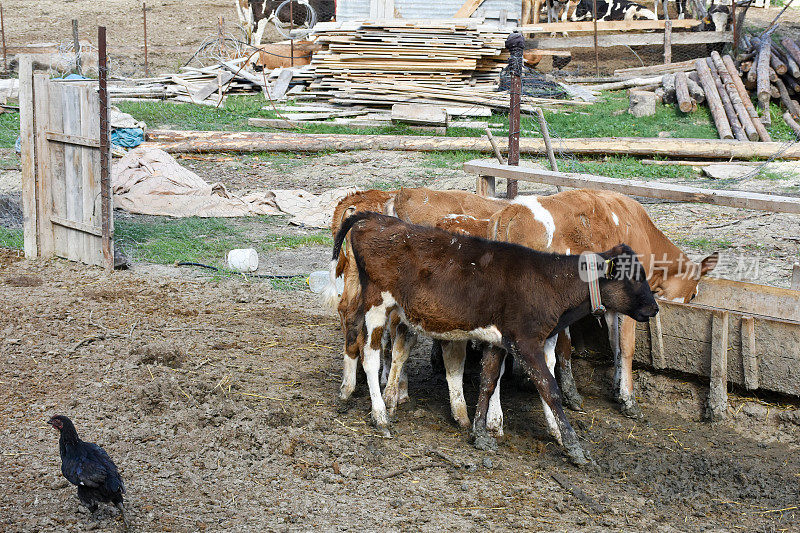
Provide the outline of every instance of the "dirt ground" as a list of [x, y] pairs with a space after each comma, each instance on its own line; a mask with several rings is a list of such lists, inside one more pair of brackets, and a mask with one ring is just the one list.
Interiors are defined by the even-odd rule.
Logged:
[[[81, 38], [96, 43], [98, 24], [107, 26], [112, 74], [119, 76], [141, 76], [144, 72], [142, 5], [141, 0], [77, 0], [30, 2], [13, 0], [4, 2], [5, 25], [7, 44], [12, 47], [34, 43], [50, 42], [65, 44], [72, 42], [71, 19], [78, 18]], [[152, 72], [174, 72], [187, 61], [203, 42], [218, 37], [218, 18], [223, 16], [225, 30], [232, 38], [240, 39], [244, 36], [239, 27], [233, 0], [154, 0], [147, 3], [148, 58]], [[638, 58], [628, 48], [616, 47], [601, 50], [601, 69], [610, 72], [615, 68], [638, 65]], [[765, 27], [781, 9], [774, 7], [767, 9], [750, 9], [746, 25], [754, 27]], [[800, 37], [800, 10], [790, 9], [782, 17], [782, 32], [796, 39]], [[569, 69], [589, 74], [593, 71], [594, 55], [580, 53]], [[648, 63], [658, 62], [660, 53], [639, 49], [640, 57]], [[265, 36], [265, 41], [281, 40], [277, 31], [269, 31]], [[685, 52], [682, 47], [676, 47], [673, 56], [675, 61], [682, 60]]]
[[[390, 440], [380, 438], [368, 423], [369, 398], [362, 385], [354, 408], [340, 415], [333, 404], [340, 377], [340, 336], [336, 318], [320, 308], [309, 291], [276, 291], [267, 282], [214, 281], [168, 267], [107, 274], [59, 260], [32, 263], [8, 251], [0, 255], [0, 357], [4, 369], [0, 394], [0, 530], [14, 531], [122, 530], [122, 523], [109, 511], [100, 512], [97, 523], [79, 510], [75, 490], [60, 476], [57, 435], [45, 422], [55, 412], [71, 416], [83, 438], [102, 444], [121, 468], [134, 531], [263, 530], [273, 531], [411, 529], [436, 530], [649, 531], [797, 531], [800, 422], [798, 406], [780, 406], [754, 399], [732, 398], [729, 423], [712, 426], [699, 421], [705, 387], [640, 371], [636, 379], [647, 418], [637, 421], [623, 418], [607, 400], [607, 363], [581, 361], [576, 372], [587, 400], [585, 412], [568, 414], [598, 466], [580, 469], [567, 464], [559, 447], [545, 435], [540, 404], [533, 391], [510, 382], [503, 390], [507, 437], [495, 453], [477, 451], [450, 420], [445, 381], [431, 372], [424, 343], [411, 357], [409, 390], [413, 401], [400, 410]], [[474, 404], [476, 374], [466, 379], [467, 401]]]

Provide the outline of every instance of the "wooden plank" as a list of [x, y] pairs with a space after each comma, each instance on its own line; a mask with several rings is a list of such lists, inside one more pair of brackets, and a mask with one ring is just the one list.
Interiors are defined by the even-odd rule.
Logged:
[[[64, 145], [65, 206], [65, 219], [75, 221], [83, 221], [83, 212], [81, 184], [82, 180], [81, 167], [81, 154], [82, 146]], [[79, 87], [72, 84], [66, 84], [62, 86], [63, 102], [63, 128], [65, 134], [81, 136], [80, 121], [80, 108]], [[66, 246], [59, 255], [65, 258], [79, 262], [84, 255], [83, 236], [71, 231], [67, 233]]]
[[471, 16], [478, 8], [482, 4], [484, 0], [466, 0], [464, 3], [455, 14], [453, 18], [467, 18]]
[[63, 228], [67, 228], [78, 232], [97, 237], [102, 237], [102, 230], [92, 224], [86, 224], [86, 223], [69, 220], [58, 216], [53, 215], [51, 218], [52, 223]]
[[[549, 34], [555, 32], [594, 32], [594, 22], [589, 22], [558, 22], [523, 25], [516, 29], [524, 34], [533, 33]], [[613, 32], [637, 30], [665, 30], [665, 20], [626, 20], [624, 21], [597, 21], [597, 32]], [[698, 26], [701, 21], [696, 19], [671, 20], [673, 29], [689, 29]]]
[[[663, 45], [663, 36], [655, 33], [651, 34], [637, 34], [598, 35], [597, 45], [603, 48], [617, 46], [658, 46]], [[594, 48], [594, 36], [575, 36], [573, 37], [547, 37], [531, 39], [526, 46], [534, 48], [559, 49]], [[732, 32], [693, 32], [689, 33], [672, 33], [672, 45], [688, 45], [732, 42], [733, 38]], [[554, 31], [564, 31], [562, 28]]]
[[789, 321], [800, 322], [800, 296], [797, 292], [790, 289], [711, 277], [703, 277], [698, 286], [698, 293], [693, 303], [700, 305], [727, 309], [754, 316], [771, 318]]
[[[50, 199], [52, 204], [51, 221], [66, 217], [66, 193], [64, 163], [64, 153], [65, 143], [51, 142], [48, 145], [51, 163], [50, 188], [51, 188]], [[63, 83], [51, 83], [49, 89], [49, 104], [50, 128], [56, 131], [48, 131], [48, 140], [54, 134], [62, 135], [63, 127]], [[56, 255], [62, 255], [67, 245], [69, 230], [59, 225], [53, 224], [53, 231], [54, 244], [53, 248]]]
[[698, 188], [680, 185], [637, 180], [618, 179], [586, 174], [564, 173], [534, 168], [503, 165], [491, 160], [474, 160], [465, 163], [463, 167], [466, 172], [482, 175], [492, 175], [499, 178], [520, 180], [566, 187], [609, 190], [628, 195], [674, 200], [695, 203], [703, 203], [748, 209], [800, 214], [800, 198], [790, 197], [748, 192]]
[[712, 316], [711, 360], [710, 383], [707, 411], [707, 417], [714, 423], [725, 419], [727, 414], [728, 350], [728, 333], [729, 311], [725, 310], [713, 310]]
[[269, 96], [273, 99], [280, 99], [284, 97], [294, 74], [294, 70], [290, 68], [288, 69], [283, 69], [278, 76], [276, 80], [269, 88]]
[[447, 126], [448, 122], [448, 115], [444, 107], [426, 104], [393, 104], [391, 111], [391, 119], [393, 123], [403, 123], [419, 125], [442, 126]]
[[666, 366], [664, 347], [663, 332], [660, 313], [658, 314], [649, 321], [650, 341], [650, 345], [651, 363], [655, 369], [664, 369]]
[[62, 133], [51, 131], [47, 131], [46, 136], [47, 140], [60, 143], [86, 147], [99, 148], [99, 140], [81, 136], [71, 135], [67, 135]]
[[190, 94], [191, 98], [200, 101], [204, 100], [219, 90], [220, 84], [222, 87], [224, 92], [226, 84], [232, 80], [234, 76], [230, 71], [224, 71], [219, 74], [219, 78], [209, 82], [196, 91]]
[[53, 254], [53, 230], [50, 218], [52, 207], [50, 181], [51, 172], [48, 141], [46, 139], [46, 131], [50, 130], [49, 119], [49, 77], [45, 74], [37, 73], [33, 75], [34, 93], [34, 112], [36, 163], [37, 170], [36, 191], [39, 253], [39, 257], [47, 258]]
[[679, 72], [680, 71], [689, 72], [695, 69], [695, 60], [688, 60], [680, 62], [675, 62], [668, 64], [656, 65], [652, 66], [627, 68], [614, 70], [614, 76], [619, 76], [642, 77], [654, 75]]
[[365, 109], [364, 110], [348, 111], [327, 111], [302, 113], [282, 112], [283, 117], [291, 121], [304, 121], [325, 120], [333, 118], [341, 118], [361, 116], [367, 114], [369, 111]]
[[[100, 184], [100, 150], [84, 147], [81, 151], [82, 166], [81, 171], [82, 205], [83, 209], [81, 222], [84, 226], [96, 228], [102, 234], [102, 202]], [[80, 87], [81, 134], [85, 137], [99, 140], [100, 133], [99, 124], [100, 117], [99, 100], [96, 88], [93, 83], [92, 86], [85, 85]], [[84, 233], [83, 237], [85, 254], [82, 261], [88, 264], [102, 266], [103, 262], [102, 241], [92, 234]]]
[[742, 316], [741, 321], [741, 336], [742, 358], [744, 383], [747, 390], [755, 390], [759, 388], [759, 364], [758, 355], [756, 351], [755, 332], [755, 320], [753, 316]]
[[32, 60], [30, 56], [25, 55], [19, 57], [19, 73], [20, 85], [19, 92], [21, 152], [20, 156], [22, 172], [23, 235], [25, 258], [34, 259], [39, 256], [38, 239], [38, 225], [36, 191], [36, 183], [37, 177], [35, 159], [34, 132], [34, 92], [33, 83]]

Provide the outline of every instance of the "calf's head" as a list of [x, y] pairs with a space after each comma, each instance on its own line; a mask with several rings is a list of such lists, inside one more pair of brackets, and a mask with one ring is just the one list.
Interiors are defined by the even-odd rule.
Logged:
[[598, 255], [607, 261], [608, 266], [604, 277], [600, 278], [600, 288], [602, 301], [608, 310], [622, 313], [638, 321], [643, 322], [656, 315], [659, 309], [647, 280], [645, 271], [636, 254], [630, 247], [624, 244], [620, 244], [609, 250]]
[[654, 293], [660, 298], [675, 302], [688, 303], [697, 296], [699, 279], [713, 270], [717, 265], [719, 258], [718, 252], [714, 252], [699, 263], [688, 260], [674, 262], [664, 269], [654, 265], [650, 281]]

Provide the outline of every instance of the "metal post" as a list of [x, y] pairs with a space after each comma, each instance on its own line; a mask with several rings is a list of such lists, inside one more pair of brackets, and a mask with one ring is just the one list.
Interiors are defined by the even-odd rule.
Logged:
[[593, 4], [593, 34], [594, 40], [595, 62], [595, 73], [596, 77], [599, 77], [599, 53], [598, 38], [597, 15], [597, 0], [592, 0]]
[[78, 20], [73, 18], [72, 23], [72, 29], [74, 45], [75, 59], [75, 69], [77, 74], [81, 74], [82, 70], [80, 52], [79, 34], [78, 31]]
[[100, 123], [100, 160], [101, 174], [100, 178], [101, 192], [102, 251], [103, 255], [103, 263], [106, 270], [113, 270], [113, 255], [111, 249], [111, 206], [110, 183], [110, 149], [107, 81], [107, 61], [106, 30], [105, 26], [98, 26], [99, 93]]
[[143, 23], [144, 52], [144, 60], [145, 76], [149, 77], [148, 49], [147, 34], [146, 4], [144, 1], [142, 5]]
[[[509, 129], [508, 165], [518, 165], [520, 156], [519, 143], [521, 126], [520, 109], [521, 104], [523, 52], [525, 43], [523, 35], [518, 32], [513, 32], [507, 39], [505, 45], [510, 53], [508, 68], [510, 79]], [[509, 179], [507, 183], [507, 199], [514, 199], [518, 192], [518, 181]]]
[[4, 68], [4, 72], [8, 72], [6, 41], [5, 37], [4, 24], [3, 7], [0, 3], [0, 32], [2, 35], [3, 59]]

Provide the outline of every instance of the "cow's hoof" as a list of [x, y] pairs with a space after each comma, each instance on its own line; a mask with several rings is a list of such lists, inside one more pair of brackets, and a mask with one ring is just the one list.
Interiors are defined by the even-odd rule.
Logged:
[[634, 401], [630, 401], [632, 402], [624, 403], [624, 402], [620, 404], [620, 410], [623, 415], [629, 418], [634, 419], [639, 419], [644, 418], [644, 415], [637, 403]]
[[582, 396], [578, 393], [577, 389], [573, 387], [566, 387], [562, 388], [562, 401], [563, 405], [571, 410], [576, 411], [583, 411], [583, 400]]
[[479, 450], [492, 452], [497, 451], [498, 447], [497, 441], [487, 433], [482, 432], [475, 435], [473, 443], [474, 447]]
[[376, 426], [376, 428], [380, 437], [388, 439], [391, 438], [391, 433], [388, 427], [386, 427]]
[[591, 464], [593, 462], [590, 456], [578, 443], [574, 445], [565, 447], [570, 461], [573, 464], [577, 466], [583, 466]]
[[335, 403], [336, 412], [340, 414], [344, 414], [349, 411], [353, 404], [351, 398], [345, 399], [341, 399], [343, 398], [337, 396]]

